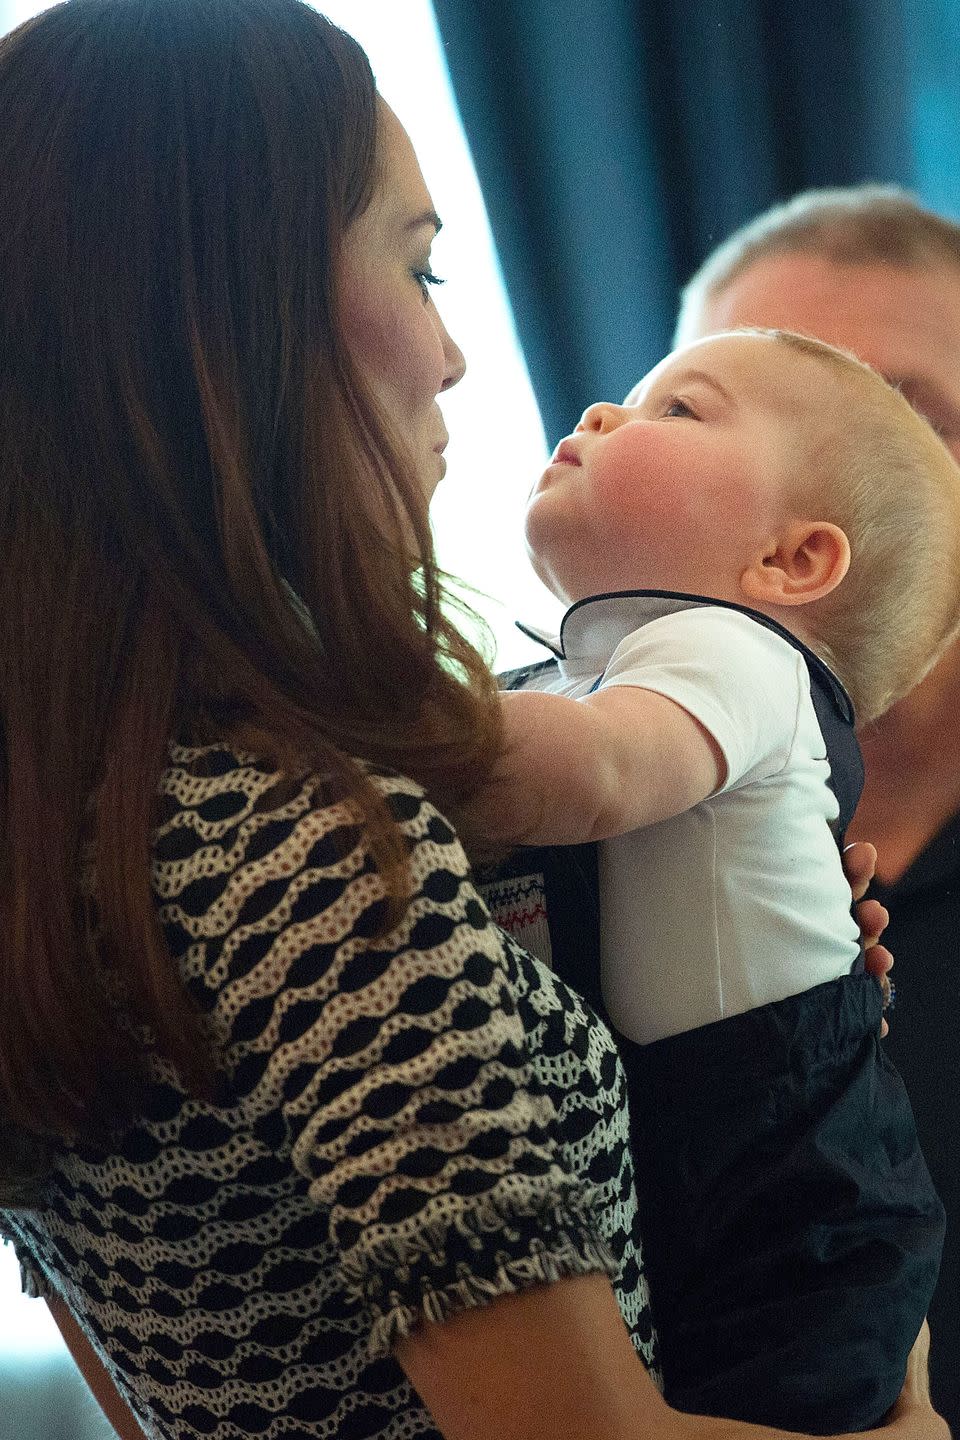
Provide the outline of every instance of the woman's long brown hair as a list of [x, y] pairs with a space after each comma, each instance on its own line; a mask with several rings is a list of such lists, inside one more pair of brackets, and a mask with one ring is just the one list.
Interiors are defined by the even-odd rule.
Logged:
[[[398, 437], [389, 437], [343, 351], [336, 321], [337, 258], [375, 186], [377, 115], [373, 77], [357, 44], [299, 0], [69, 0], [0, 40], [0, 1097], [0, 1174], [23, 1161], [25, 1136], [96, 1137], [115, 1123], [146, 1062], [131, 1037], [139, 1027], [197, 1094], [211, 1094], [215, 1055], [164, 942], [150, 885], [151, 837], [169, 740], [229, 740], [354, 798], [397, 911], [405, 895], [404, 844], [355, 757], [395, 767], [419, 780], [454, 817], [490, 764], [500, 739], [494, 683], [482, 659], [444, 616], [424, 500]], [[88, 903], [78, 882], [89, 859], [96, 899]]]

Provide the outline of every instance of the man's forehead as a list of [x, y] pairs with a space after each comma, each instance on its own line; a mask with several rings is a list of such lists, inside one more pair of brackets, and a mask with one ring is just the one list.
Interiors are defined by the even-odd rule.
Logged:
[[960, 267], [946, 261], [941, 265], [895, 266], [883, 263], [858, 265], [807, 253], [790, 252], [761, 256], [695, 312], [691, 309], [685, 318], [685, 332], [692, 336], [730, 325], [751, 324], [787, 329], [818, 338], [855, 354], [900, 389], [914, 407], [926, 417], [960, 460]]
[[738, 324], [758, 324], [799, 331], [851, 351], [885, 373], [937, 367], [948, 367], [952, 378], [957, 372], [960, 353], [960, 267], [951, 265], [906, 267], [878, 264], [854, 265], [798, 251], [762, 256], [708, 300], [696, 322], [700, 332]]

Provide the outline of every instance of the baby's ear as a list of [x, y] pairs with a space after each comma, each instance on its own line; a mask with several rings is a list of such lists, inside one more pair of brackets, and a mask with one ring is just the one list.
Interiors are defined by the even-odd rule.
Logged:
[[846, 534], [839, 526], [827, 521], [792, 521], [765, 552], [760, 553], [740, 576], [740, 588], [747, 599], [767, 605], [792, 606], [807, 604], [823, 597], [839, 585], [850, 567], [850, 547]]

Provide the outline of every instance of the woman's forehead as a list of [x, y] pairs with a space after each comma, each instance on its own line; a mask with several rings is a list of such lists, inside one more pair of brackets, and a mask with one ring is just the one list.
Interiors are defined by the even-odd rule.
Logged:
[[381, 212], [385, 224], [406, 224], [412, 215], [432, 209], [432, 202], [412, 143], [402, 123], [382, 97], [378, 97], [377, 181], [372, 202]]

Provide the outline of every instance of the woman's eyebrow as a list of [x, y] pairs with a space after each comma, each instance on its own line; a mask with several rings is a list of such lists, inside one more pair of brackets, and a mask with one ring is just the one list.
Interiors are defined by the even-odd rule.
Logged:
[[436, 235], [442, 228], [443, 222], [434, 210], [430, 209], [416, 216], [407, 223], [406, 227], [409, 231], [424, 227], [428, 225], [432, 227]]

